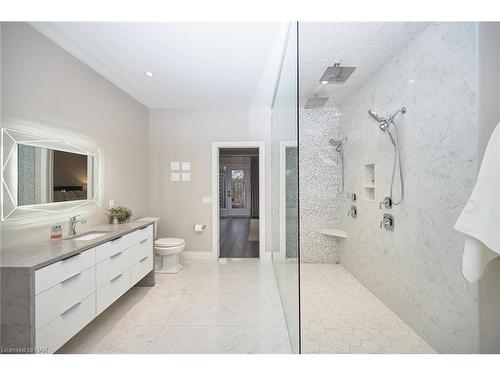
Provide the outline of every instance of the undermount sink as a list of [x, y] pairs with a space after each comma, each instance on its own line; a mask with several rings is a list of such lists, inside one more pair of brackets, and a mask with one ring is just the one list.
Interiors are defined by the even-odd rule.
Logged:
[[78, 241], [87, 241], [96, 239], [103, 236], [107, 235], [109, 232], [103, 231], [91, 231], [93, 232], [88, 232], [70, 237], [66, 238], [68, 239]]

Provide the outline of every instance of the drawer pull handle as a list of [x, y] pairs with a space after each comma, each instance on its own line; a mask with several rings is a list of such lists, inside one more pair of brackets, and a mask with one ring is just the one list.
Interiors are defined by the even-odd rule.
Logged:
[[110, 242], [114, 242], [119, 240], [123, 237], [121, 236], [117, 238], [110, 241]]
[[61, 312], [60, 317], [62, 317], [68, 313], [79, 307], [79, 306], [83, 303], [79, 302], [75, 304], [66, 310], [62, 313]]
[[142, 240], [141, 239], [140, 244], [145, 243], [148, 239], [147, 238]]
[[122, 254], [123, 252], [121, 251], [119, 252], [114, 254], [110, 256], [110, 259], [112, 259]]
[[123, 276], [123, 274], [120, 274], [116, 276], [111, 279], [110, 282], [113, 282], [117, 280]]
[[141, 263], [149, 258], [147, 257], [149, 256], [146, 256], [140, 260], [139, 263]]
[[81, 274], [81, 272], [80, 272], [76, 274], [75, 274], [60, 282], [61, 286], [62, 285], [73, 280], [78, 278]]

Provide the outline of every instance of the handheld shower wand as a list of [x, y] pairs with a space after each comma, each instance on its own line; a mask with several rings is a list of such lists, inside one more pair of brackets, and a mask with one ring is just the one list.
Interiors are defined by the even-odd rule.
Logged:
[[333, 138], [329, 140], [329, 144], [335, 148], [335, 151], [339, 153], [340, 161], [340, 167], [339, 165], [340, 173], [340, 183], [337, 184], [337, 190], [338, 194], [342, 194], [344, 191], [344, 162], [343, 151], [344, 145], [347, 140], [347, 137], [345, 137], [339, 140], [333, 139]]
[[[403, 201], [404, 197], [404, 182], [402, 170], [402, 165], [400, 157], [399, 146], [399, 139], [398, 130], [394, 120], [398, 114], [405, 114], [407, 111], [406, 107], [403, 107], [397, 111], [386, 117], [380, 117], [377, 113], [370, 109], [368, 111], [369, 116], [378, 123], [379, 128], [384, 132], [387, 133], [394, 147], [394, 154], [392, 174], [390, 188], [390, 198], [393, 205], [399, 205]], [[396, 171], [398, 165], [399, 172], [401, 192], [400, 200], [396, 201], [393, 197], [393, 190]], [[394, 135], [391, 131], [391, 125], [393, 125], [394, 131]]]

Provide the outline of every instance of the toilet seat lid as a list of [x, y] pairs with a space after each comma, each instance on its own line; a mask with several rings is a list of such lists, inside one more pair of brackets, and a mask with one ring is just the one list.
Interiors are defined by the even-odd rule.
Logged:
[[155, 246], [164, 247], [170, 247], [184, 245], [185, 243], [186, 242], [182, 239], [178, 238], [160, 238], [156, 240], [155, 241]]

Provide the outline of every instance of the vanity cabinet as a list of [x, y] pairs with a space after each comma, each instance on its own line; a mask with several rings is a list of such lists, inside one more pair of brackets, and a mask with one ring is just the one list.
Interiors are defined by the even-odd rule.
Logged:
[[120, 297], [129, 289], [136, 284], [153, 270], [153, 226], [149, 225], [52, 264], [35, 271], [34, 280], [35, 302], [34, 306], [35, 314], [35, 347], [39, 349], [46, 348], [51, 353], [55, 351]]

